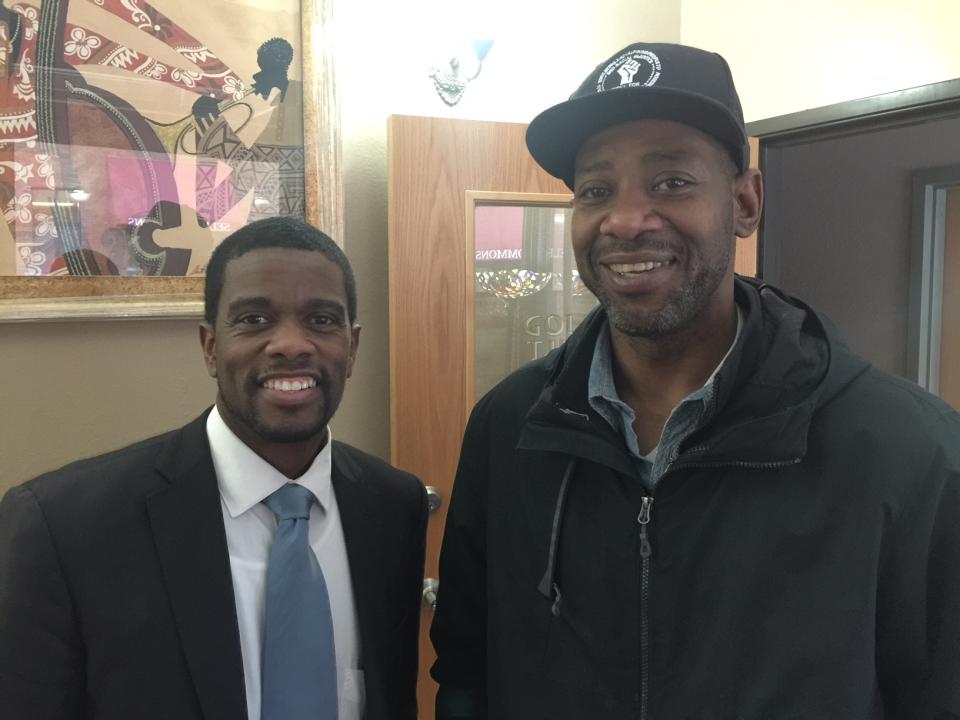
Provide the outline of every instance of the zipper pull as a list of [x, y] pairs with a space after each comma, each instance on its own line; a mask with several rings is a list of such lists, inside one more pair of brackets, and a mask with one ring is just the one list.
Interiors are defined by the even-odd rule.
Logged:
[[553, 587], [555, 598], [551, 608], [551, 612], [555, 617], [559, 617], [560, 615], [561, 593], [558, 585], [554, 582]]
[[642, 498], [641, 508], [637, 519], [640, 526], [640, 552], [641, 558], [645, 559], [649, 558], [652, 552], [652, 548], [648, 538], [647, 527], [650, 523], [653, 497], [647, 496]]

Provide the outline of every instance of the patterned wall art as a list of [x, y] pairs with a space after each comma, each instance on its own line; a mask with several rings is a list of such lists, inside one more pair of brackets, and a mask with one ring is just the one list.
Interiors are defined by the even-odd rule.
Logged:
[[342, 219], [338, 116], [330, 55], [323, 40], [328, 0], [103, 0], [0, 0], [0, 291], [0, 319], [15, 320], [196, 314], [204, 270], [213, 248], [229, 234], [255, 219], [278, 215], [301, 215], [339, 239]]

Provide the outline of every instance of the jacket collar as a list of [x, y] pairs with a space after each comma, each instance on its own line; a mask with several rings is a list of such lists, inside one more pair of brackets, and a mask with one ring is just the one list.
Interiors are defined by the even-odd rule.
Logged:
[[147, 511], [168, 595], [184, 654], [205, 718], [224, 720], [246, 716], [246, 701], [236, 608], [218, 488], [205, 430], [207, 413], [172, 435], [157, 461], [156, 470], [169, 484], [147, 498]]
[[588, 378], [594, 349], [600, 330], [607, 321], [603, 308], [597, 308], [586, 317], [562, 346], [548, 356], [547, 380], [538, 399], [529, 412], [518, 442], [518, 449], [541, 450], [572, 455], [608, 466], [625, 474], [634, 474], [635, 464], [626, 452], [611, 452], [611, 446], [621, 450], [623, 440], [590, 405], [587, 395]]
[[[717, 410], [710, 421], [687, 439], [675, 466], [744, 464], [762, 466], [795, 463], [805, 455], [811, 415], [824, 398], [825, 387], [831, 395], [867, 367], [866, 363], [845, 353], [846, 362], [837, 367], [832, 358], [833, 349], [841, 347], [827, 321], [802, 302], [756, 280], [736, 278], [735, 297], [744, 314], [743, 335], [717, 378]], [[550, 360], [547, 383], [528, 417], [517, 447], [561, 452], [597, 462], [626, 473], [633, 473], [632, 461], [621, 449], [622, 439], [591, 409], [585, 393], [591, 358], [600, 327], [607, 321], [605, 312], [599, 308], [587, 317]]]

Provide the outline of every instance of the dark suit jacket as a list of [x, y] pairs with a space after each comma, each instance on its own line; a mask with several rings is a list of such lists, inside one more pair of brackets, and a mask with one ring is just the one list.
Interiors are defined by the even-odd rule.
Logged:
[[[109, 454], [76, 463], [10, 490], [0, 503], [0, 716], [5, 720], [102, 719], [245, 720], [246, 702], [235, 603], [219, 494], [206, 435], [205, 414], [187, 426]], [[415, 477], [342, 443], [334, 443], [332, 480], [341, 514], [358, 613], [365, 674], [367, 719], [415, 719], [419, 616], [427, 511], [424, 489]]]

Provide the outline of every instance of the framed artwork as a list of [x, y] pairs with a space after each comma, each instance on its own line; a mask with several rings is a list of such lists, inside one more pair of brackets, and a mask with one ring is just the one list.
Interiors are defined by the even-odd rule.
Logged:
[[203, 274], [213, 248], [229, 234], [252, 221], [276, 215], [301, 215], [339, 241], [342, 235], [339, 117], [330, 46], [323, 38], [331, 0], [0, 0], [0, 301], [0, 321], [103, 318], [200, 316]]

